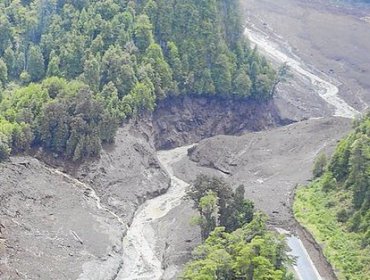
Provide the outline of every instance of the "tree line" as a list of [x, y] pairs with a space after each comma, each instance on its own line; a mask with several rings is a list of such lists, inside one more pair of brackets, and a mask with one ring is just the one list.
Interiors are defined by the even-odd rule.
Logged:
[[293, 208], [295, 216], [312, 234], [318, 243], [322, 246], [324, 254], [333, 267], [338, 279], [351, 279], [358, 280], [367, 279], [370, 274], [370, 116], [369, 114], [354, 122], [353, 132], [339, 142], [332, 157], [328, 159], [325, 154], [320, 154], [315, 161], [313, 170], [314, 180], [307, 186], [302, 186], [297, 190]]
[[[1, 1], [0, 6], [0, 94], [5, 103], [1, 112], [1, 139], [4, 154], [25, 149], [14, 145], [23, 142], [39, 144], [55, 153], [66, 153], [67, 157], [78, 160], [86, 156], [97, 154], [102, 143], [111, 140], [112, 127], [108, 127], [106, 137], [102, 131], [103, 124], [111, 123], [107, 116], [116, 124], [142, 110], [153, 110], [158, 101], [171, 95], [197, 95], [222, 96], [228, 98], [249, 98], [264, 100], [271, 98], [278, 76], [263, 56], [259, 55], [256, 49], [252, 49], [243, 33], [237, 0], [227, 0], [188, 1], [182, 0], [160, 1], [82, 0], [75, 1], [59, 0], [46, 1], [38, 0], [17, 0], [13, 1]], [[34, 115], [42, 112], [35, 122], [12, 118], [3, 110], [9, 110], [9, 100], [18, 98], [20, 94], [33, 96], [36, 88], [44, 88], [44, 80], [84, 85], [77, 93], [73, 91], [61, 97], [51, 95], [48, 100], [43, 99]], [[77, 106], [82, 97], [93, 103], [104, 113], [98, 120], [84, 122], [67, 120], [75, 107], [90, 109], [89, 106]], [[67, 111], [60, 129], [50, 129], [59, 133], [50, 133], [49, 137], [62, 137], [62, 139], [43, 140], [39, 131], [46, 129], [37, 126], [43, 124], [39, 119], [52, 117], [52, 106], [61, 114]], [[63, 139], [72, 137], [60, 131], [73, 131], [75, 137], [85, 138], [81, 153], [72, 151]], [[32, 112], [34, 100], [25, 97]], [[19, 141], [15, 135], [27, 130]], [[89, 111], [81, 113], [89, 115]]]
[[349, 136], [340, 141], [333, 156], [328, 163], [324, 155], [319, 156], [314, 165], [314, 175], [319, 178], [322, 190], [327, 193], [328, 198], [336, 193], [345, 192], [349, 194], [351, 198], [351, 203], [337, 212], [337, 218], [338, 222], [344, 223], [349, 231], [361, 233], [363, 246], [365, 247], [370, 245], [370, 113], [361, 120], [355, 121], [354, 130]]

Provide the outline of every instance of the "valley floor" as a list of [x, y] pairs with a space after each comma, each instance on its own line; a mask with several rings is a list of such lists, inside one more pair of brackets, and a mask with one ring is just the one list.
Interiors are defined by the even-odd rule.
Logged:
[[[339, 88], [339, 95], [348, 104], [359, 111], [363, 111], [367, 109], [370, 103], [370, 96], [368, 92], [370, 88], [370, 82], [368, 78], [370, 69], [370, 58], [368, 54], [370, 50], [370, 24], [367, 19], [370, 14], [370, 9], [348, 8], [333, 5], [331, 1], [313, 0], [309, 1], [295, 0], [249, 0], [241, 2], [245, 6], [246, 22], [247, 27], [260, 31], [273, 46], [278, 44], [283, 53], [303, 63], [308, 70]], [[300, 78], [296, 76], [281, 87], [276, 101], [284, 114], [288, 114], [293, 119], [303, 115], [307, 117], [316, 117], [327, 115], [331, 109], [323, 106], [313, 93], [314, 89], [305, 83], [301, 84]]]
[[[15, 279], [37, 278], [42, 279], [70, 279], [79, 274], [81, 279], [97, 280], [117, 277], [122, 268], [124, 251], [122, 241], [129, 243], [130, 235], [125, 239], [126, 229], [121, 222], [129, 226], [141, 212], [136, 210], [146, 200], [165, 193], [169, 185], [169, 176], [158, 160], [153, 145], [153, 125], [138, 122], [119, 131], [116, 144], [104, 151], [100, 160], [80, 167], [74, 175], [87, 184], [93, 186], [99, 199], [108, 212], [96, 207], [96, 202], [86, 188], [77, 188], [75, 182], [63, 180], [64, 175], [51, 173], [32, 158], [15, 158], [9, 163], [1, 166], [0, 185], [0, 278]], [[189, 155], [173, 165], [174, 176], [190, 183], [199, 172], [223, 177], [232, 184], [245, 184], [247, 197], [253, 200], [258, 208], [270, 215], [272, 227], [278, 226], [297, 232], [303, 240], [321, 275], [326, 279], [332, 279], [333, 275], [312, 240], [292, 219], [291, 200], [295, 186], [310, 179], [313, 159], [322, 151], [330, 153], [338, 140], [351, 129], [351, 120], [332, 116], [337, 111], [320, 96], [320, 86], [315, 85], [308, 79], [293, 73], [293, 78], [281, 85], [274, 101], [282, 118], [295, 120], [299, 122], [271, 130], [244, 134], [240, 136], [218, 136], [201, 141]], [[358, 12], [350, 10], [342, 11], [326, 5], [317, 6], [320, 1], [280, 0], [243, 0], [247, 8], [247, 26], [257, 32], [263, 31], [263, 36], [285, 54], [302, 63], [306, 71], [339, 88], [338, 96], [349, 106], [359, 111], [366, 110], [370, 101], [368, 76], [370, 67], [370, 25], [365, 19], [367, 11]], [[164, 279], [172, 279], [190, 255], [191, 249], [199, 243], [199, 231], [188, 222], [194, 213], [189, 201], [184, 201], [163, 215], [156, 216], [150, 230], [156, 237], [151, 245], [164, 270]], [[154, 125], [166, 131], [166, 140], [173, 140], [170, 144], [183, 145], [201, 139], [213, 127], [213, 123], [194, 134], [183, 130], [187, 127], [168, 122], [174, 117], [168, 116]], [[183, 115], [178, 107], [165, 110], [175, 112], [180, 119], [185, 115], [192, 119], [183, 119], [182, 124], [198, 125], [199, 121], [192, 113], [190, 101]], [[204, 111], [204, 119], [215, 117]], [[39, 171], [40, 167], [46, 175], [41, 178]], [[244, 115], [256, 115], [252, 109]], [[123, 218], [120, 222], [110, 212]], [[266, 121], [265, 128], [271, 127], [271, 123]], [[38, 268], [45, 261], [48, 265]], [[26, 249], [31, 242], [34, 247]], [[145, 227], [139, 227], [142, 234]]]

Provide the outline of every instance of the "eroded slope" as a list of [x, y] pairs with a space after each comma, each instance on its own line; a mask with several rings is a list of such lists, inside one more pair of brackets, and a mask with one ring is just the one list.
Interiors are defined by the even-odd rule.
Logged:
[[169, 177], [160, 167], [154, 150], [140, 132], [130, 132], [130, 124], [119, 130], [115, 146], [105, 150], [98, 161], [88, 163], [76, 170], [68, 170], [78, 175], [80, 181], [56, 169], [47, 166], [36, 159], [29, 157], [15, 157], [0, 166], [0, 213], [1, 235], [0, 252], [1, 256], [0, 271], [0, 279], [80, 279], [99, 280], [114, 279], [122, 267], [122, 241], [136, 209], [144, 200], [164, 192], [169, 187]]

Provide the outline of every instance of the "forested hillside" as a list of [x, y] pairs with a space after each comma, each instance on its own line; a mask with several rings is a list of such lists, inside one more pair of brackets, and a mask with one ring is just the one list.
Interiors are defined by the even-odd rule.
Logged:
[[294, 206], [295, 215], [313, 234], [318, 241], [323, 244], [324, 252], [337, 271], [340, 279], [367, 279], [370, 274], [370, 115], [367, 115], [363, 120], [356, 123], [353, 132], [339, 143], [335, 153], [327, 165], [324, 156], [320, 156], [315, 163], [314, 175], [319, 177], [309, 187], [299, 189]]
[[157, 101], [171, 95], [214, 95], [226, 98], [251, 98], [264, 101], [272, 96], [277, 81], [276, 73], [258, 53], [255, 49], [251, 49], [243, 35], [238, 1], [215, 0], [199, 1], [193, 0], [163, 1], [80, 0], [76, 1], [62, 0], [17, 0], [0, 2], [0, 137], [1, 159], [5, 158], [11, 153], [27, 151], [32, 146], [41, 146], [58, 155], [77, 160], [98, 154], [103, 142], [112, 142], [118, 125], [125, 119], [143, 110], [154, 110]]

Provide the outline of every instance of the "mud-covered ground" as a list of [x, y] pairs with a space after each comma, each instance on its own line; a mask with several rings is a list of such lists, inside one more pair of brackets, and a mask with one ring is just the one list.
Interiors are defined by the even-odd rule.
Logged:
[[[100, 280], [115, 279], [123, 265], [123, 248], [122, 241], [137, 208], [144, 201], [165, 192], [169, 186], [169, 176], [160, 166], [154, 149], [141, 132], [145, 130], [138, 125], [132, 131], [132, 124], [118, 130], [115, 144], [105, 148], [99, 159], [87, 162], [73, 169], [66, 164], [65, 168], [71, 175], [64, 173], [63, 167], [53, 167], [31, 157], [13, 157], [9, 162], [0, 164], [0, 279], [63, 279]], [[54, 165], [59, 162], [54, 160]], [[51, 158], [46, 161], [52, 162]]]
[[[366, 110], [370, 102], [370, 81], [369, 77], [370, 69], [370, 5], [358, 7], [346, 5], [340, 5], [341, 1], [312, 0], [308, 1], [300, 0], [241, 0], [244, 7], [246, 20], [246, 26], [253, 26], [264, 32], [273, 39], [275, 37], [285, 44], [285, 49], [297, 56], [315, 72], [327, 78], [339, 87], [339, 92], [346, 102], [360, 111]], [[282, 92], [278, 98], [282, 96], [281, 105], [298, 104], [300, 99], [304, 99], [310, 92], [308, 87], [294, 87], [300, 92], [299, 96], [295, 95], [290, 95], [287, 89], [294, 90], [290, 85], [297, 82], [292, 80], [280, 88], [286, 92]], [[307, 101], [311, 106], [301, 106], [302, 111], [311, 110], [311, 114], [318, 116], [323, 109], [310, 102], [315, 97], [310, 97]], [[315, 111], [315, 107], [321, 108]]]
[[[298, 123], [264, 132], [250, 133], [240, 137], [230, 136], [221, 136], [202, 141], [191, 155], [191, 159], [185, 159], [175, 165], [176, 176], [190, 182], [197, 174], [202, 173], [222, 177], [234, 184], [244, 183], [247, 189], [247, 196], [255, 202], [257, 207], [270, 215], [272, 224], [282, 226], [297, 233], [305, 244], [321, 275], [327, 279], [336, 279], [312, 237], [295, 223], [291, 211], [292, 198], [294, 187], [298, 184], [306, 183], [311, 177], [311, 169], [315, 156], [322, 151], [330, 154], [340, 138], [344, 136], [351, 128], [351, 121], [343, 118], [327, 118], [336, 113], [336, 108], [327, 103], [319, 94], [317, 85], [310, 83], [309, 79], [290, 69], [287, 81], [280, 84], [274, 101], [278, 108], [280, 117], [299, 121]], [[242, 0], [246, 10], [246, 27], [262, 35], [267, 42], [289, 57], [297, 61], [304, 70], [338, 88], [338, 98], [344, 101], [340, 106], [350, 107], [361, 112], [366, 112], [370, 101], [370, 83], [368, 78], [370, 66], [370, 35], [369, 10], [339, 5], [329, 1], [314, 0], [310, 1], [292, 0]], [[171, 229], [162, 234], [169, 241], [171, 234], [183, 234], [189, 226], [189, 212], [181, 222], [172, 225]], [[185, 202], [182, 207], [174, 209], [170, 217], [190, 208], [190, 202]], [[166, 218], [160, 224], [162, 229], [170, 225], [171, 218]], [[263, 49], [259, 49], [277, 65], [284, 61], [276, 61]], [[318, 120], [313, 119], [301, 122], [302, 119], [324, 117]], [[169, 249], [165, 254], [171, 256], [173, 250]], [[184, 241], [192, 236], [184, 234]]]
[[241, 184], [245, 186], [247, 196], [255, 201], [256, 207], [271, 216], [271, 221], [281, 226], [290, 227], [291, 218], [289, 197], [296, 184], [305, 184], [311, 177], [312, 162], [322, 152], [329, 155], [338, 142], [347, 132], [351, 126], [351, 121], [347, 118], [327, 118], [303, 121], [286, 126], [265, 131], [245, 134], [239, 137], [229, 136], [218, 136], [201, 141], [190, 153], [188, 158], [174, 166], [179, 172], [178, 177], [186, 177], [187, 181], [195, 179], [195, 176], [201, 172], [208, 172], [203, 169], [214, 169], [216, 174], [225, 178], [235, 186]]
[[[283, 127], [260, 132], [250, 133], [240, 136], [218, 136], [201, 141], [190, 153], [188, 157], [175, 164], [175, 172], [176, 176], [188, 182], [194, 180], [197, 175], [202, 173], [214, 176], [222, 177], [234, 187], [244, 184], [246, 192], [246, 197], [254, 202], [257, 208], [269, 215], [271, 225], [283, 228], [299, 234], [304, 241], [321, 275], [327, 279], [334, 279], [331, 270], [326, 266], [319, 253], [309, 242], [309, 238], [303, 235], [292, 216], [291, 207], [294, 189], [297, 184], [306, 184], [311, 177], [312, 164], [316, 156], [322, 152], [330, 154], [337, 143], [348, 131], [351, 126], [351, 121], [343, 118], [325, 118], [300, 122]], [[174, 229], [178, 228], [177, 233], [182, 231], [180, 222]], [[183, 221], [183, 228], [189, 225], [189, 221]], [[189, 205], [189, 202], [184, 202], [184, 205]]]
[[[321, 85], [311, 85], [308, 79], [293, 72], [287, 82], [281, 84], [272, 104], [259, 109], [255, 104], [247, 110], [233, 114], [222, 111], [218, 101], [191, 100], [162, 104], [154, 115], [143, 121], [132, 121], [119, 131], [115, 145], [105, 148], [99, 160], [67, 168], [68, 175], [30, 157], [14, 157], [10, 162], [0, 165], [0, 279], [115, 279], [124, 264], [122, 239], [138, 208], [145, 200], [164, 193], [169, 185], [169, 176], [158, 161], [154, 146], [170, 147], [187, 144], [212, 135], [270, 128], [282, 124], [281, 120], [292, 119], [300, 122], [279, 128], [236, 136], [218, 136], [200, 142], [199, 146], [185, 159], [175, 165], [175, 175], [189, 182], [200, 172], [223, 177], [234, 185], [242, 183], [246, 186], [247, 196], [254, 200], [257, 207], [270, 215], [272, 224], [301, 232], [292, 219], [290, 198], [296, 184], [305, 182], [309, 179], [313, 159], [321, 150], [330, 153], [338, 140], [350, 130], [351, 120], [328, 117], [336, 112], [317, 92]], [[370, 24], [367, 18], [368, 10], [337, 7], [320, 0], [245, 0], [247, 26], [254, 32], [262, 32], [266, 39], [298, 61], [318, 77], [339, 88], [339, 97], [359, 111], [365, 111], [370, 101], [369, 89], [370, 49]], [[199, 231], [188, 223], [194, 214], [188, 201], [173, 209], [153, 227], [158, 242], [150, 245], [157, 248], [165, 272], [164, 279], [172, 279], [190, 255], [190, 251], [199, 241]], [[311, 245], [310, 252], [322, 275], [328, 279], [333, 278], [320, 255]], [[301, 238], [309, 244], [310, 238], [300, 234]], [[229, 111], [242, 106], [230, 104]], [[253, 122], [242, 121], [252, 115]], [[300, 120], [313, 117], [324, 117], [320, 119]]]

